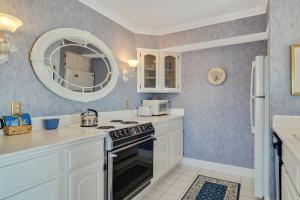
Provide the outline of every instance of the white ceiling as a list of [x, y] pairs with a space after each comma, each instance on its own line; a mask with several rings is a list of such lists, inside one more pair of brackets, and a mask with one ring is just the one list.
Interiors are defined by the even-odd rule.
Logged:
[[236, 19], [262, 14], [266, 12], [267, 0], [78, 0], [128, 29], [136, 33], [158, 35], [160, 35], [185, 30], [202, 26], [219, 23]]

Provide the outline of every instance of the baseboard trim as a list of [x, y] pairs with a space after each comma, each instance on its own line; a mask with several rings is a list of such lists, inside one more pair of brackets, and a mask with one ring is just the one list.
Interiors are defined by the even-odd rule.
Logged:
[[254, 170], [252, 169], [235, 166], [222, 164], [214, 162], [199, 160], [191, 158], [184, 157], [181, 162], [183, 164], [191, 166], [198, 167], [206, 169], [215, 170], [231, 174], [236, 175], [248, 177], [254, 178]]

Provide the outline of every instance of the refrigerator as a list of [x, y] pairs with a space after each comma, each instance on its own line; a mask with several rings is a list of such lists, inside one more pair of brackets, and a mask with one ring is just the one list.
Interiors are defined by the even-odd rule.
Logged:
[[251, 127], [251, 131], [254, 137], [254, 191], [256, 197], [261, 198], [267, 194], [268, 190], [266, 185], [268, 180], [266, 180], [268, 176], [267, 172], [268, 164], [268, 158], [266, 155], [266, 147], [265, 149], [267, 135], [269, 135], [267, 126], [269, 117], [268, 108], [267, 94], [268, 90], [268, 67], [266, 62], [267, 58], [263, 56], [257, 56], [252, 63], [251, 83], [250, 106]]

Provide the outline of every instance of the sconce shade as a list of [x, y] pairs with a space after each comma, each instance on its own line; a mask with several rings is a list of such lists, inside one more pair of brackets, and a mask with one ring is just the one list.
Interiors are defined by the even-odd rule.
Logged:
[[138, 60], [131, 59], [127, 61], [127, 62], [129, 66], [129, 67], [133, 68], [138, 67], [136, 66], [140, 63], [139, 62]]
[[19, 19], [13, 16], [2, 13], [0, 13], [0, 31], [5, 31], [13, 33], [14, 32], [21, 26], [23, 25], [23, 22]]

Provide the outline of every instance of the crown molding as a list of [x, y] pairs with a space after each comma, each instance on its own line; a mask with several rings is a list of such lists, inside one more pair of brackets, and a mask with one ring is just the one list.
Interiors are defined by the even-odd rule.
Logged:
[[157, 31], [155, 35], [162, 35], [169, 34], [177, 32], [184, 31], [201, 27], [217, 24], [231, 21], [235, 20], [254, 16], [263, 14], [267, 11], [264, 10], [260, 7], [255, 7], [257, 8], [253, 8], [236, 12], [228, 13], [230, 14], [221, 15], [214, 17], [196, 21], [190, 23], [186, 23], [181, 25], [170, 27]]
[[176, 26], [171, 26], [164, 29], [157, 30], [153, 29], [149, 29], [142, 27], [137, 27], [123, 17], [119, 15], [96, 0], [77, 0], [80, 2], [98, 12], [118, 24], [132, 32], [136, 34], [140, 34], [149, 35], [159, 36], [173, 33], [192, 29], [210, 25], [222, 23], [234, 20], [250, 17], [258, 15], [265, 14], [267, 9], [268, 0], [261, 0], [260, 6], [253, 8], [239, 11], [217, 16], [210, 18], [205, 19], [183, 24]]

